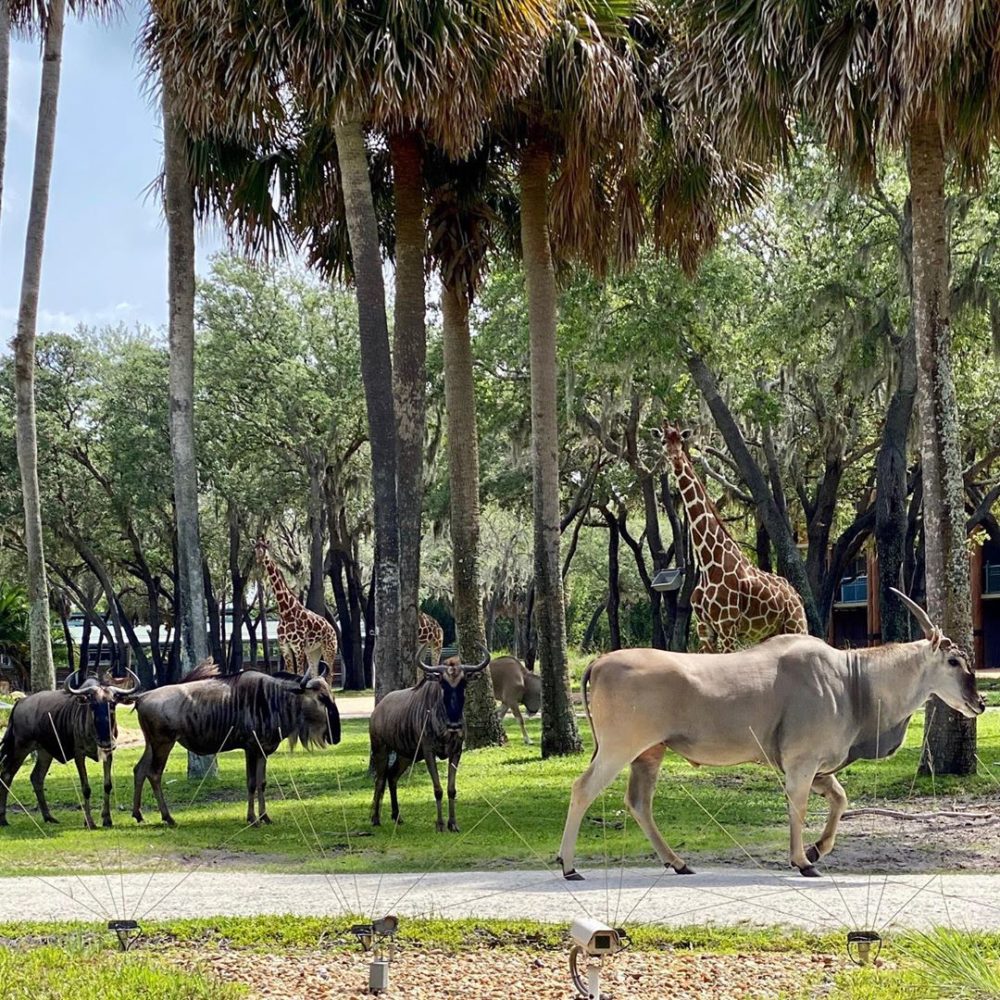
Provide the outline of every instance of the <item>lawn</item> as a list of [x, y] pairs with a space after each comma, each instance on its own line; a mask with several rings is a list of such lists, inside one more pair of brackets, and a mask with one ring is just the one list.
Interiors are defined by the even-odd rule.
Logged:
[[[179, 826], [172, 830], [161, 823], [147, 785], [144, 800], [146, 823], [140, 827], [131, 819], [132, 769], [141, 747], [117, 751], [114, 769], [114, 830], [83, 830], [74, 768], [53, 765], [46, 786], [49, 802], [61, 825], [39, 828], [26, 765], [13, 781], [8, 828], [0, 830], [0, 874], [50, 873], [98, 869], [98, 862], [133, 871], [191, 866], [192, 862], [283, 871], [422, 871], [446, 869], [536, 868], [551, 864], [558, 848], [570, 787], [589, 761], [590, 733], [581, 719], [586, 754], [544, 761], [538, 759], [539, 720], [528, 722], [536, 746], [523, 747], [512, 719], [508, 719], [509, 746], [465, 754], [458, 779], [458, 817], [462, 834], [437, 834], [434, 829], [434, 802], [426, 769], [421, 765], [401, 781], [400, 800], [404, 823], [394, 830], [385, 809], [385, 825], [375, 830], [369, 824], [372, 784], [367, 774], [368, 742], [366, 720], [345, 721], [341, 745], [319, 752], [281, 750], [270, 759], [268, 794], [273, 826], [247, 829], [245, 822], [245, 779], [242, 753], [220, 756], [219, 777], [199, 785], [185, 778], [186, 753], [175, 748], [164, 777], [164, 791]], [[777, 774], [765, 767], [695, 768], [668, 754], [654, 804], [656, 820], [673, 847], [701, 862], [742, 857], [744, 848], [763, 862], [780, 862], [785, 858], [787, 829], [784, 797]], [[904, 748], [891, 760], [853, 764], [841, 776], [853, 806], [933, 794], [945, 798], [997, 791], [1000, 777], [1000, 712], [992, 708], [979, 721], [981, 774], [965, 779], [916, 777], [923, 718], [915, 715]], [[591, 808], [578, 844], [579, 866], [651, 862], [651, 848], [623, 809], [624, 773]], [[118, 712], [123, 737], [136, 727], [132, 712]], [[826, 806], [814, 795], [810, 816], [814, 829]], [[89, 765], [96, 801], [101, 796], [97, 765]], [[15, 798], [31, 808], [29, 815], [15, 808]]]

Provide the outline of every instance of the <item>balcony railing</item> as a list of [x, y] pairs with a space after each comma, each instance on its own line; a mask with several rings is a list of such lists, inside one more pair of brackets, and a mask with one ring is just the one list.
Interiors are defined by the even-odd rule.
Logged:
[[844, 578], [841, 583], [839, 603], [846, 604], [867, 604], [868, 592], [868, 579], [866, 574], [851, 578]]
[[985, 570], [984, 593], [1000, 593], [1000, 564], [996, 564], [986, 563]]

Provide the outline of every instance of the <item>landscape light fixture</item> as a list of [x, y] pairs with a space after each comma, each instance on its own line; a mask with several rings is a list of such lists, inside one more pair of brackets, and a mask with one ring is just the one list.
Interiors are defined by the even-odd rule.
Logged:
[[108, 921], [107, 926], [109, 931], [113, 931], [116, 935], [122, 952], [128, 952], [138, 939], [142, 930], [136, 920], [117, 919]]
[[650, 585], [653, 590], [659, 592], [666, 592], [675, 591], [679, 589], [681, 585], [683, 574], [681, 569], [673, 568], [658, 571], [653, 578]]
[[[847, 949], [849, 957], [854, 964], [862, 967], [870, 965], [877, 959], [882, 947], [882, 938], [876, 931], [870, 930], [850, 931], [847, 935]], [[874, 955], [871, 953], [874, 946]]]
[[367, 924], [357, 924], [352, 926], [351, 930], [365, 951], [372, 951], [372, 960], [369, 965], [369, 992], [375, 994], [381, 993], [389, 988], [389, 965], [395, 958], [395, 944], [394, 939], [399, 927], [398, 917], [390, 914]]
[[[624, 948], [628, 938], [624, 928], [612, 928], [596, 920], [589, 918], [578, 918], [571, 924], [570, 933], [573, 940], [569, 960], [571, 976], [579, 999], [584, 1000], [600, 1000], [600, 972], [603, 959], [615, 954]], [[579, 959], [582, 954], [587, 955], [586, 980], [579, 969]]]

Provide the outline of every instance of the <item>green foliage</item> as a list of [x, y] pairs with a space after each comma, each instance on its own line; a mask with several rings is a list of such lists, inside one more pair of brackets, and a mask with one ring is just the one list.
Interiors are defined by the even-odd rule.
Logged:
[[0, 948], [0, 980], [5, 1000], [103, 1000], [110, 997], [120, 1000], [234, 1000], [249, 995], [245, 987], [210, 980], [200, 975], [178, 971], [157, 958], [136, 954], [122, 955], [92, 948], [46, 946], [28, 949]]

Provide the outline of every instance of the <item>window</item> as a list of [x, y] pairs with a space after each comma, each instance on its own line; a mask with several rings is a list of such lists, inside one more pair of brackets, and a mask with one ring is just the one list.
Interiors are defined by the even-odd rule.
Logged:
[[985, 566], [985, 580], [984, 593], [1000, 593], [1000, 563], [987, 563]]
[[849, 604], [862, 604], [867, 603], [868, 593], [868, 579], [866, 574], [862, 574], [855, 577], [842, 577], [840, 592], [840, 603]]

